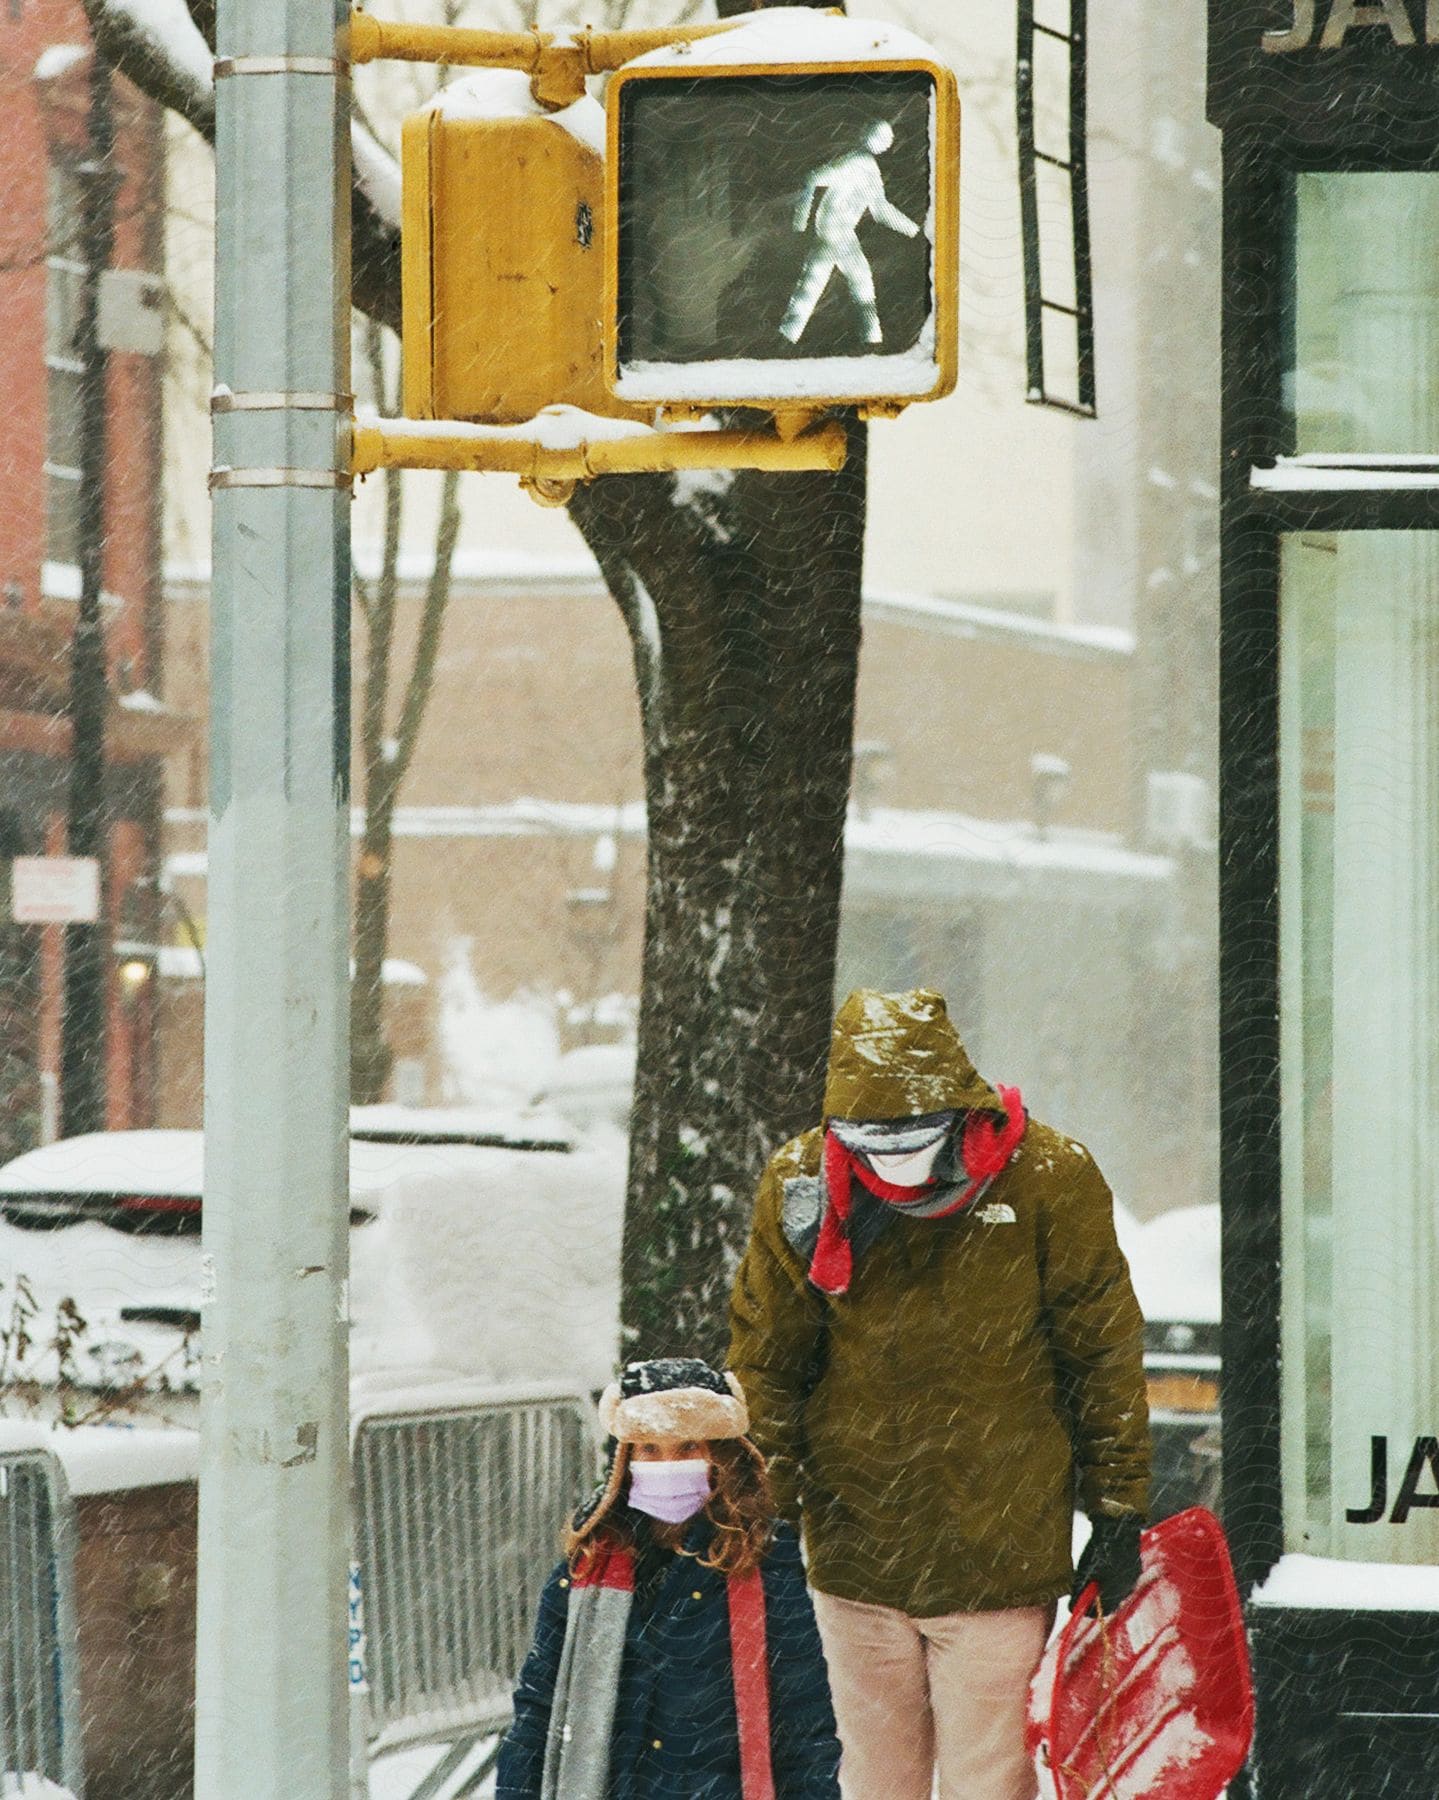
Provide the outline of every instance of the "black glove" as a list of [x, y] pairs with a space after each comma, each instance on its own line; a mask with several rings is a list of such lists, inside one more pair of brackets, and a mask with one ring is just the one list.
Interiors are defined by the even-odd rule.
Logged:
[[1090, 1581], [1098, 1583], [1100, 1608], [1105, 1616], [1112, 1615], [1135, 1588], [1141, 1573], [1140, 1538], [1143, 1521], [1138, 1515], [1130, 1514], [1117, 1517], [1100, 1517], [1094, 1521], [1090, 1538], [1080, 1556], [1070, 1599], [1072, 1608]]

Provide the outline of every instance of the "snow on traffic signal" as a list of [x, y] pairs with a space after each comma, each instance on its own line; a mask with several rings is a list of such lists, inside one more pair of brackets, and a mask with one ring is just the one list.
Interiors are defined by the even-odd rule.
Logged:
[[950, 392], [956, 379], [958, 110], [954, 79], [917, 39], [872, 23], [791, 9], [717, 37], [644, 56], [615, 73], [608, 92], [606, 380], [622, 402], [677, 407], [734, 403], [787, 411], [847, 402], [881, 412]]

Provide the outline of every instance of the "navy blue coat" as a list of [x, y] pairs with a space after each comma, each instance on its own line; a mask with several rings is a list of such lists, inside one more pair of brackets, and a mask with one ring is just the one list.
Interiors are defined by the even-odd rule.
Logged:
[[[730, 1652], [726, 1577], [687, 1556], [675, 1555], [646, 1619], [631, 1609], [617, 1701], [608, 1800], [741, 1800], [740, 1765]], [[823, 1655], [796, 1538], [792, 1528], [780, 1524], [762, 1566], [769, 1664], [772, 1755], [776, 1800], [838, 1800], [838, 1742]], [[567, 1616], [570, 1574], [563, 1562], [551, 1576], [541, 1597], [535, 1639], [516, 1686], [513, 1721], [498, 1761], [496, 1800], [539, 1800], [545, 1747]], [[701, 1519], [686, 1537], [686, 1548], [703, 1549], [712, 1528]]]

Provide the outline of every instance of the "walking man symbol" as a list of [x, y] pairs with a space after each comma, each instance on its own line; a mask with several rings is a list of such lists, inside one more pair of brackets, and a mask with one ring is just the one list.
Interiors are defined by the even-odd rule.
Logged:
[[847, 284], [864, 322], [867, 343], [877, 345], [883, 342], [873, 271], [856, 232], [867, 216], [911, 239], [919, 234], [921, 227], [889, 202], [877, 158], [895, 144], [894, 128], [882, 120], [867, 131], [863, 148], [848, 153], [819, 168], [808, 179], [795, 215], [794, 230], [802, 234], [808, 231], [813, 213], [815, 239], [779, 330], [783, 337], [798, 345], [834, 273], [838, 271]]

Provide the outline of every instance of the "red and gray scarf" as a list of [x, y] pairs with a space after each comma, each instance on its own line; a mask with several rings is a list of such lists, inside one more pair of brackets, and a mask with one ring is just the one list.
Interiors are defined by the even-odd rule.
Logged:
[[964, 1178], [946, 1183], [934, 1177], [918, 1188], [893, 1184], [880, 1177], [860, 1155], [846, 1147], [831, 1129], [825, 1132], [823, 1156], [824, 1211], [808, 1274], [810, 1282], [822, 1292], [836, 1297], [847, 1293], [853, 1274], [853, 1253], [849, 1230], [855, 1179], [870, 1194], [904, 1214], [931, 1219], [943, 1218], [972, 1206], [1007, 1165], [1024, 1134], [1027, 1118], [1019, 1089], [1001, 1086], [998, 1091], [1006, 1112], [1002, 1123], [982, 1110], [968, 1113], [961, 1130], [959, 1148]]
[[[598, 1548], [584, 1557], [572, 1576], [564, 1638], [547, 1739], [541, 1792], [542, 1800], [606, 1800], [616, 1705], [635, 1582], [635, 1557], [629, 1549]], [[738, 1726], [742, 1800], [774, 1800], [770, 1739], [770, 1700], [763, 1583], [758, 1569], [727, 1580], [732, 1676]]]

